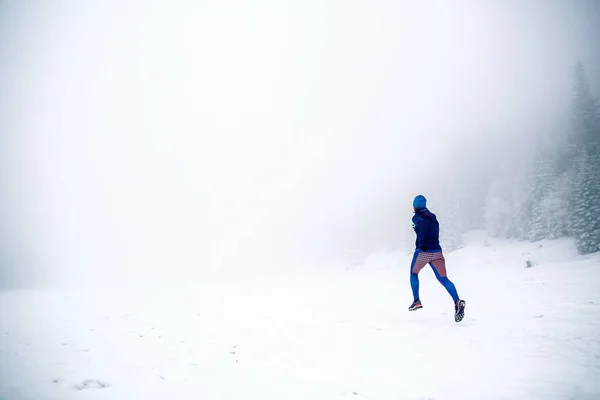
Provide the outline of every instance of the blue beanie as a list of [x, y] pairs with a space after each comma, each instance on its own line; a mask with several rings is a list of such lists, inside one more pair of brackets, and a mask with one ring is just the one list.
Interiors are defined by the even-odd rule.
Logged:
[[426, 199], [423, 195], [419, 195], [414, 198], [413, 205], [416, 209], [426, 208]]

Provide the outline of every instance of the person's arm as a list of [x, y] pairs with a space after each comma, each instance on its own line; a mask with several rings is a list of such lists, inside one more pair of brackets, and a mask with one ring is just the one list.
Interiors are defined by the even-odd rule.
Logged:
[[426, 231], [426, 222], [422, 217], [414, 216], [413, 219], [413, 228], [415, 232], [417, 237], [416, 242], [416, 248], [424, 251], [426, 250], [424, 244], [425, 237]]

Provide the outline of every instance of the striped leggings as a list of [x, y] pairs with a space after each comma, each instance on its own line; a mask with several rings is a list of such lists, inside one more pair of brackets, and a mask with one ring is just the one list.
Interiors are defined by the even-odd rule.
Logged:
[[410, 280], [413, 296], [415, 300], [419, 300], [419, 285], [418, 274], [428, 263], [432, 268], [434, 273], [439, 282], [445, 287], [455, 303], [459, 300], [459, 297], [455, 285], [448, 279], [446, 270], [445, 259], [441, 251], [425, 252], [420, 250], [416, 250], [411, 263]]

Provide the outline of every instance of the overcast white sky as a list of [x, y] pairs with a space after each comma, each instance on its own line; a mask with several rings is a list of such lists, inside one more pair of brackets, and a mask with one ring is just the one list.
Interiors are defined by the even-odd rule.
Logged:
[[[93, 273], [105, 280], [170, 276], [187, 279], [218, 271], [253, 271], [280, 257], [329, 257], [351, 253], [353, 247], [376, 249], [379, 241], [405, 243], [410, 238], [411, 199], [420, 192], [427, 193], [429, 181], [451, 158], [469, 156], [459, 150], [485, 135], [513, 137], [538, 128], [544, 116], [563, 113], [570, 102], [571, 70], [577, 58], [587, 63], [597, 89], [599, 5], [592, 1], [455, 1], [234, 1], [99, 1], [0, 1], [0, 109], [2, 140], [4, 247], [14, 256], [4, 263], [3, 275], [20, 267], [51, 282], [77, 282]], [[373, 220], [387, 221], [385, 230], [371, 224]]]

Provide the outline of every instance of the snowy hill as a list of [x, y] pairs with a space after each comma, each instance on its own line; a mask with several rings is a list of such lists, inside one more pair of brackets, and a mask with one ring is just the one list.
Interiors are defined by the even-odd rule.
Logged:
[[279, 399], [600, 399], [600, 260], [597, 256], [578, 257], [569, 241], [526, 243], [489, 241], [475, 232], [466, 237], [466, 247], [446, 255], [449, 275], [467, 304], [465, 320], [454, 323], [452, 301], [427, 267], [420, 273], [423, 309], [412, 313], [406, 310], [412, 299], [408, 279], [409, 254], [391, 253], [374, 255], [358, 266], [339, 269], [339, 273], [288, 280], [204, 284], [196, 289], [3, 292], [0, 297], [0, 399]]

